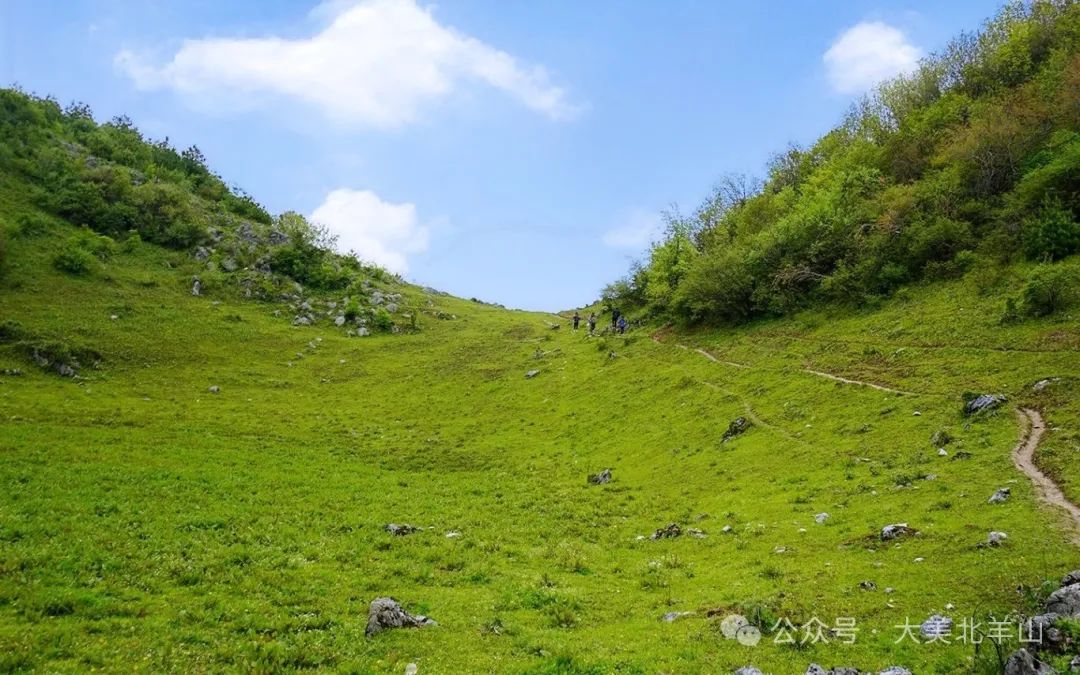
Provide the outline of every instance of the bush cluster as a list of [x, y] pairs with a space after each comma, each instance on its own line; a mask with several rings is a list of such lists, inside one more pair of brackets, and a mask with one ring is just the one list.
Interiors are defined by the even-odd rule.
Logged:
[[[916, 72], [887, 82], [855, 104], [841, 124], [808, 147], [792, 146], [772, 157], [765, 180], [728, 174], [693, 213], [665, 213], [666, 233], [626, 277], [604, 289], [607, 303], [689, 323], [739, 323], [755, 317], [784, 314], [815, 303], [869, 304], [919, 280], [953, 278], [1021, 256], [1040, 262], [1058, 261], [1080, 250], [1080, 3], [1034, 2], [1009, 4], [977, 34], [964, 34], [924, 61]], [[1022, 302], [1026, 307], [1060, 307], [1059, 300], [1037, 299], [1034, 281]]]

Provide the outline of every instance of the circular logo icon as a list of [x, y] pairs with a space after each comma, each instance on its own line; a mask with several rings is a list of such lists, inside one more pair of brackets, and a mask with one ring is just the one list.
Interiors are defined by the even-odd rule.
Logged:
[[733, 614], [725, 617], [720, 624], [722, 633], [726, 639], [735, 639], [739, 630], [743, 627], [748, 625], [747, 619], [741, 615]]
[[736, 638], [739, 643], [743, 645], [752, 647], [757, 645], [761, 638], [761, 632], [758, 627], [751, 625], [746, 625], [739, 628], [736, 633]]

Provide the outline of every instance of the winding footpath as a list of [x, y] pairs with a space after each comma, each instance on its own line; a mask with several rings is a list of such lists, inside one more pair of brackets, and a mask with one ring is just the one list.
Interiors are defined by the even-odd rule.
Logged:
[[1014, 449], [1012, 454], [1014, 465], [1034, 482], [1039, 498], [1045, 503], [1064, 510], [1070, 518], [1073, 542], [1080, 546], [1080, 508], [1066, 497], [1057, 484], [1037, 467], [1034, 461], [1034, 455], [1045, 431], [1045, 425], [1041, 414], [1034, 409], [1020, 408], [1016, 410], [1024, 430], [1021, 439]]
[[[1067, 516], [1072, 542], [1080, 547], [1080, 507], [1068, 499], [1057, 484], [1040, 470], [1034, 460], [1036, 450], [1045, 432], [1045, 424], [1041, 415], [1036, 409], [1018, 407], [1017, 412], [1023, 430], [1021, 438], [1011, 453], [1015, 467], [1033, 482], [1039, 499], [1050, 506], [1063, 510]], [[802, 369], [807, 373], [843, 383], [868, 387], [896, 394], [917, 395], [917, 393], [904, 391], [869, 382], [865, 382], [809, 369]], [[718, 359], [704, 349], [696, 347], [693, 351], [713, 362], [735, 367], [748, 369], [752, 366]], [[790, 437], [785, 431], [760, 419], [753, 411], [748, 402], [743, 401], [748, 416], [755, 423]], [[677, 344], [680, 349], [691, 351], [688, 346]], [[658, 343], [662, 342], [657, 334], [651, 338]], [[717, 385], [706, 382], [707, 386], [720, 389]]]

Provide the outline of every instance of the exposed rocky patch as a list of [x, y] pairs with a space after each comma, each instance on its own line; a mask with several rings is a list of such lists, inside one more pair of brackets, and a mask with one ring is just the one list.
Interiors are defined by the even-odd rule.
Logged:
[[417, 628], [426, 626], [437, 625], [435, 621], [423, 615], [412, 615], [405, 611], [397, 601], [387, 597], [382, 597], [371, 601], [369, 608], [369, 618], [365, 633], [368, 638], [388, 629], [397, 628]]
[[991, 504], [998, 504], [1006, 502], [1011, 497], [1011, 489], [1006, 487], [1007, 488], [1001, 488], [995, 491], [988, 501]]
[[917, 530], [913, 528], [909, 527], [907, 523], [899, 523], [887, 525], [883, 527], [880, 533], [880, 539], [883, 541], [888, 541], [917, 534]]
[[590, 474], [587, 479], [588, 483], [597, 485], [609, 483], [612, 479], [612, 470], [608, 467], [597, 474]]
[[724, 433], [721, 441], [722, 443], [727, 441], [746, 432], [752, 425], [750, 421], [744, 417], [740, 416], [731, 422]]
[[1004, 395], [994, 394], [981, 394], [973, 397], [967, 400], [964, 407], [964, 414], [969, 416], [988, 411], [999, 407], [1005, 403], [1007, 399]]

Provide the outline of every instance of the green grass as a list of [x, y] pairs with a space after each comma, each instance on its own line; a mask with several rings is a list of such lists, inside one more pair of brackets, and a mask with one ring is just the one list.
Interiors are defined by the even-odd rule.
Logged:
[[[1078, 321], [1070, 317], [998, 326], [1002, 298], [1018, 281], [983, 295], [971, 280], [915, 289], [874, 312], [809, 314], [734, 330], [672, 335], [655, 344], [644, 331], [604, 339], [546, 327], [549, 315], [515, 312], [406, 288], [407, 305], [422, 312], [420, 333], [350, 338], [334, 327], [293, 328], [281, 304], [243, 301], [225, 279], [197, 298], [188, 293], [194, 260], [147, 245], [118, 251], [96, 271], [73, 277], [50, 265], [71, 230], [56, 223], [52, 235], [9, 236], [0, 312], [35, 338], [101, 353], [101, 365], [74, 381], [40, 370], [12, 345], [0, 345], [0, 367], [25, 372], [0, 383], [0, 670], [282, 670], [322, 668], [359, 672], [400, 672], [413, 661], [425, 672], [724, 672], [749, 662], [771, 672], [802, 672], [810, 661], [872, 670], [899, 663], [921, 673], [976, 668], [972, 646], [896, 644], [896, 625], [946, 611], [956, 619], [1030, 609], [1017, 585], [1033, 587], [1077, 565], [1060, 515], [1042, 506], [1008, 457], [1019, 429], [1011, 407], [971, 421], [960, 416], [963, 391], [994, 391], [1044, 409], [1050, 426], [1044, 465], [1079, 499]], [[718, 624], [728, 611], [739, 611], [765, 624], [856, 617], [859, 631], [855, 645], [777, 646], [769, 633], [756, 648], [724, 639]], [[439, 621], [439, 627], [364, 636], [367, 603], [386, 594]], [[902, 396], [826, 380], [802, 371], [806, 367], [922, 393]], [[670, 522], [705, 530], [705, 539], [638, 540]], [[883, 524], [907, 522], [922, 534], [887, 545], [874, 538]], [[954, 436], [946, 450], [972, 453], [966, 462], [940, 458], [928, 439], [940, 428]], [[721, 446], [729, 422], [749, 410], [763, 423]], [[746, 370], [710, 362], [678, 343], [704, 346]], [[405, 538], [381, 530], [390, 521], [431, 528]], [[976, 547], [993, 528], [1010, 534], [1007, 547]], [[985, 500], [1003, 485], [1013, 488], [1010, 502], [992, 507]], [[585, 476], [612, 467], [614, 482], [591, 487]], [[1048, 375], [1064, 378], [1037, 396], [1029, 385]], [[660, 616], [685, 609], [697, 614], [668, 624]]]

